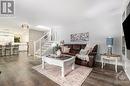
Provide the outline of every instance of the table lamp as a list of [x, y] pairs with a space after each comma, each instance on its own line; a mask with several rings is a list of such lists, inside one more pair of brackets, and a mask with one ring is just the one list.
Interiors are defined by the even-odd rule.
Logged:
[[112, 54], [112, 50], [113, 42], [113, 37], [107, 37], [106, 40], [107, 50], [107, 52], [110, 56]]

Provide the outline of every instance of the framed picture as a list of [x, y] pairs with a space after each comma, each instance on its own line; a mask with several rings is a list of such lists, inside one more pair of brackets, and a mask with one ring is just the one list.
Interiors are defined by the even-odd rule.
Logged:
[[84, 42], [89, 41], [89, 32], [85, 33], [81, 33], [71, 34], [70, 36], [71, 42]]

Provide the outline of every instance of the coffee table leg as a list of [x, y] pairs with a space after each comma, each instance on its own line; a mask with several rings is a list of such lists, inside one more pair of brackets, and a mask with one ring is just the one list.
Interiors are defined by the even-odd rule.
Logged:
[[72, 70], [76, 69], [75, 68], [75, 63], [73, 63], [72, 66]]
[[63, 64], [61, 71], [62, 73], [62, 77], [64, 77], [64, 66]]
[[104, 58], [101, 58], [102, 64], [102, 70], [104, 65], [103, 59]]
[[115, 70], [117, 73], [117, 59], [114, 61], [116, 62], [115, 65]]
[[45, 69], [45, 63], [46, 62], [42, 61], [42, 69]]

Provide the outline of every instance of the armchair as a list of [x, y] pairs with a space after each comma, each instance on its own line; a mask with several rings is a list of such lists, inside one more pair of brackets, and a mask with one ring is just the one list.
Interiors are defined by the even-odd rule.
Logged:
[[76, 59], [75, 63], [79, 65], [91, 67], [93, 67], [95, 63], [95, 58], [97, 54], [97, 51], [98, 45], [95, 45], [92, 50], [91, 50], [86, 54], [85, 55], [81, 54], [76, 54]]
[[89, 61], [89, 55], [88, 57], [89, 53], [90, 51], [91, 53], [91, 50], [83, 49], [81, 49], [79, 53], [80, 54], [76, 54], [76, 57], [82, 60], [86, 60]]

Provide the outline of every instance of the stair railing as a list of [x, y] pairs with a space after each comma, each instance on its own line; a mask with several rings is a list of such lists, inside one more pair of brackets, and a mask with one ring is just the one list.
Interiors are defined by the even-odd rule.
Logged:
[[46, 42], [51, 41], [51, 33], [49, 32], [47, 33], [43, 36], [37, 40], [35, 41], [34, 42], [34, 56], [36, 56], [35, 53], [39, 53], [40, 57], [42, 52], [42, 47]]

